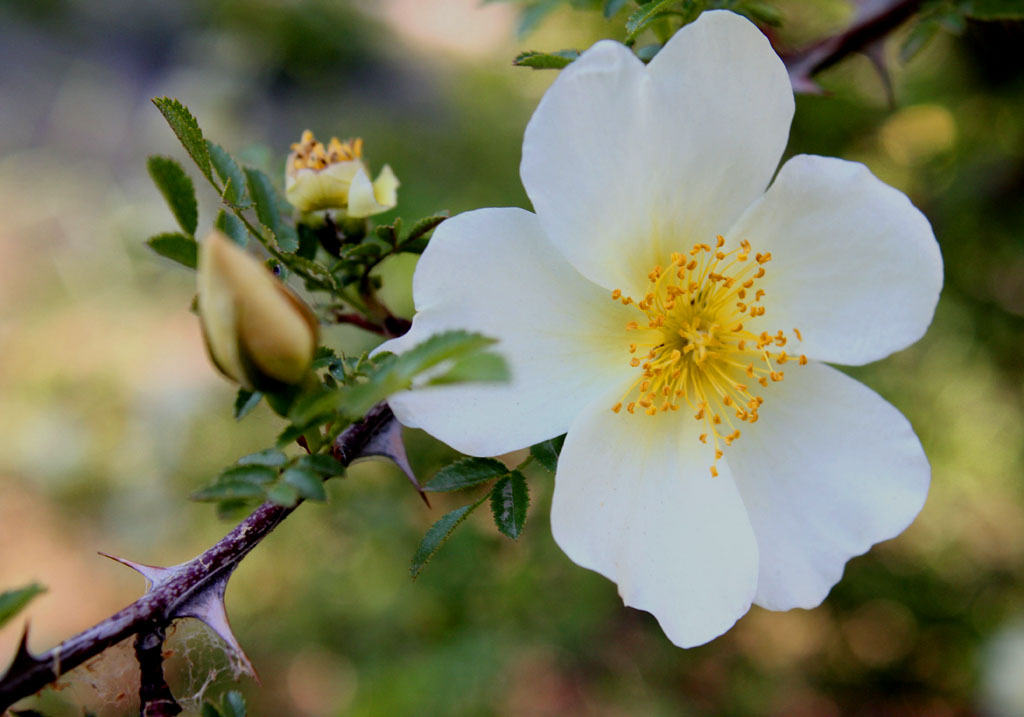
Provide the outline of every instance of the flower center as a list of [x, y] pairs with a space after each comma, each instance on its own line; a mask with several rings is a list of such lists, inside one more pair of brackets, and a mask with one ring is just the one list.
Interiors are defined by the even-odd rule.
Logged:
[[[741, 436], [739, 422], [756, 423], [763, 398], [757, 395], [758, 388], [784, 379], [784, 372], [777, 367], [791, 361], [806, 365], [806, 355], [788, 355], [785, 349], [789, 339], [783, 331], [755, 333], [744, 326], [765, 315], [765, 291], [756, 285], [765, 274], [771, 253], [751, 255], [750, 243], [744, 239], [738, 248], [725, 253], [723, 237], [718, 236], [715, 248], [698, 242], [687, 254], [672, 253], [668, 267], [655, 266], [648, 275], [649, 284], [643, 299], [635, 300], [616, 289], [611, 297], [625, 305], [635, 305], [644, 318], [629, 322], [625, 329], [636, 334], [636, 341], [630, 344], [631, 366], [640, 370], [637, 379], [612, 409], [618, 414], [624, 406], [629, 414], [642, 413], [653, 416], [661, 412], [678, 411], [684, 402], [704, 429], [698, 439], [715, 447], [715, 462], [724, 455], [721, 447], [730, 445]], [[799, 329], [791, 330], [797, 341], [803, 341]], [[714, 463], [710, 469], [712, 476], [719, 475]]]
[[362, 157], [363, 142], [361, 138], [350, 139], [343, 142], [339, 141], [337, 137], [332, 137], [330, 141], [326, 146], [315, 139], [313, 132], [307, 129], [303, 133], [299, 142], [291, 144], [291, 148], [295, 154], [291, 170], [296, 171], [302, 169], [320, 170], [332, 164], [354, 160]]

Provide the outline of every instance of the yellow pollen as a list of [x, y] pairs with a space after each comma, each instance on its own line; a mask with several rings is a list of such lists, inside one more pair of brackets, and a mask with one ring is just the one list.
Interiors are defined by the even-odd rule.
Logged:
[[361, 138], [350, 139], [343, 142], [333, 136], [327, 146], [316, 140], [313, 132], [307, 129], [302, 134], [299, 142], [291, 144], [291, 148], [295, 155], [290, 168], [295, 171], [305, 169], [321, 170], [333, 164], [356, 160], [362, 158], [363, 142]]
[[[698, 241], [685, 252], [672, 252], [665, 263], [655, 265], [646, 275], [647, 285], [638, 301], [616, 288], [611, 294], [612, 299], [643, 313], [625, 325], [625, 330], [636, 333], [635, 342], [629, 344], [629, 365], [637, 371], [635, 381], [611, 410], [635, 415], [637, 406], [649, 417], [689, 407], [691, 416], [702, 428], [697, 439], [713, 448], [712, 476], [718, 476], [716, 464], [723, 456], [723, 448], [741, 437], [736, 423], [755, 423], [764, 398], [753, 393], [785, 378], [775, 364], [807, 364], [806, 356], [791, 356], [783, 349], [790, 338], [782, 330], [767, 331], [763, 325], [765, 290], [756, 286], [772, 257], [770, 252], [753, 253], [750, 242], [744, 239], [730, 250], [723, 236], [716, 236], [714, 246]], [[802, 334], [794, 328], [791, 335], [802, 342]]]

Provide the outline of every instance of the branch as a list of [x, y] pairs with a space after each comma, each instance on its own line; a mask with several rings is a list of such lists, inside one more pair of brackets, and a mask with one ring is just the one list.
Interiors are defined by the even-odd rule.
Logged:
[[[795, 91], [818, 93], [821, 89], [813, 79], [814, 75], [834, 65], [849, 55], [860, 51], [869, 52], [874, 43], [878, 42], [910, 18], [922, 4], [922, 0], [878, 0], [874, 2], [861, 2], [862, 9], [851, 25], [841, 33], [827, 38], [805, 49], [796, 52], [780, 54], [789, 72]], [[880, 60], [876, 57], [871, 59], [881, 71]]]
[[[7, 672], [0, 680], [0, 712], [24, 697], [33, 694], [79, 665], [132, 635], [138, 635], [136, 649], [143, 675], [143, 687], [166, 685], [148, 661], [157, 657], [162, 644], [161, 631], [176, 618], [196, 617], [210, 625], [228, 644], [229, 654], [236, 662], [236, 672], [253, 671], [230, 631], [223, 608], [223, 597], [228, 578], [246, 555], [296, 508], [265, 502], [216, 544], [192, 560], [170, 568], [151, 567], [117, 559], [142, 573], [150, 584], [146, 594], [117, 613], [38, 656], [31, 655], [27, 648], [27, 631]], [[361, 421], [350, 426], [337, 437], [331, 453], [345, 465], [362, 456], [378, 435], [393, 428], [395, 420], [389, 407], [383, 402], [372, 408]], [[165, 711], [150, 714], [172, 714]]]

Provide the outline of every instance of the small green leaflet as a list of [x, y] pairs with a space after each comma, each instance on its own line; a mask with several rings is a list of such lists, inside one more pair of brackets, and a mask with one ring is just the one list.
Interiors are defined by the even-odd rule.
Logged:
[[282, 481], [292, 487], [301, 498], [322, 502], [326, 501], [327, 497], [322, 478], [319, 474], [309, 469], [298, 467], [293, 467], [285, 470], [282, 474]]
[[179, 233], [163, 233], [150, 238], [145, 242], [153, 251], [162, 256], [172, 260], [190, 269], [195, 269], [197, 265], [198, 244], [192, 237]]
[[446, 514], [427, 531], [412, 559], [410, 567], [410, 573], [413, 579], [417, 578], [423, 569], [440, 548], [448, 539], [457, 527], [477, 508], [489, 497], [485, 495], [474, 503], [456, 509]]
[[288, 462], [288, 457], [283, 453], [276, 449], [272, 448], [242, 456], [236, 461], [239, 466], [249, 465], [264, 466], [272, 468], [280, 467]]
[[245, 195], [246, 181], [241, 169], [232, 156], [221, 146], [207, 140], [206, 144], [214, 168], [223, 185], [223, 199], [230, 205], [240, 208], [249, 207], [249, 202]]
[[670, 7], [678, 4], [680, 0], [654, 0], [642, 5], [630, 15], [626, 22], [627, 40], [632, 40], [644, 29], [652, 22], [668, 12]]
[[185, 233], [191, 236], [195, 235], [198, 219], [198, 209], [194, 186], [192, 180], [175, 160], [162, 156], [154, 155], [147, 158], [147, 169], [157, 187], [163, 195], [176, 220]]
[[530, 448], [531, 455], [549, 471], [555, 473], [558, 460], [565, 439], [565, 435], [562, 435], [537, 444]]
[[268, 177], [262, 171], [246, 166], [245, 173], [249, 194], [255, 206], [256, 212], [260, 222], [272, 231], [282, 251], [291, 253], [298, 249], [298, 238], [296, 230], [281, 217], [280, 206], [283, 200], [279, 195]]
[[214, 226], [241, 247], [245, 247], [248, 242], [248, 232], [244, 224], [237, 216], [222, 209], [218, 213]]
[[224, 695], [219, 705], [209, 701], [204, 704], [201, 713], [201, 717], [246, 717], [246, 701], [240, 692], [236, 690], [232, 690]]
[[6, 591], [0, 594], [0, 627], [7, 623], [29, 604], [34, 598], [47, 591], [45, 587], [37, 583], [32, 583], [22, 588]]
[[342, 463], [329, 455], [319, 454], [313, 454], [311, 455], [303, 455], [296, 459], [295, 464], [296, 467], [306, 469], [314, 472], [325, 478], [344, 475], [345, 467]]
[[495, 485], [491, 493], [491, 509], [496, 524], [500, 532], [515, 540], [521, 535], [526, 519], [529, 502], [529, 497], [527, 483], [522, 473], [517, 470], [499, 480]]
[[259, 392], [251, 392], [244, 388], [240, 388], [236, 396], [234, 407], [234, 418], [239, 421], [243, 418], [257, 406], [262, 399], [263, 394]]
[[527, 67], [535, 69], [562, 69], [578, 58], [579, 54], [578, 50], [559, 50], [561, 51], [549, 52], [526, 51], [519, 54], [513, 61], [513, 65]]
[[255, 499], [262, 499], [266, 495], [263, 486], [242, 480], [231, 480], [229, 481], [220, 481], [208, 487], [192, 493], [189, 499], [199, 502], [216, 502], [228, 500]]
[[267, 489], [266, 494], [267, 499], [274, 503], [283, 507], [290, 508], [298, 504], [299, 500], [299, 495], [297, 489], [289, 483], [283, 482], [278, 482]]
[[467, 457], [459, 460], [439, 470], [432, 480], [423, 487], [425, 491], [436, 492], [456, 491], [472, 487], [505, 475], [510, 471], [502, 462], [492, 458], [481, 458]]
[[424, 237], [431, 232], [444, 221], [449, 217], [449, 212], [445, 210], [433, 215], [422, 218], [414, 223], [410, 228], [408, 235], [402, 240], [401, 244], [404, 245], [418, 240]]
[[203, 174], [212, 181], [211, 160], [199, 125], [188, 109], [179, 100], [166, 97], [152, 99], [154, 105], [159, 109], [181, 143]]

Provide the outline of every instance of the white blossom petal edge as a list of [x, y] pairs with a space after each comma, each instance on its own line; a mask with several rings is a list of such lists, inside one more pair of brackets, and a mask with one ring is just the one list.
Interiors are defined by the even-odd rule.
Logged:
[[444, 328], [465, 328], [493, 336], [511, 364], [512, 383], [500, 386], [468, 385], [408, 391], [389, 400], [398, 418], [472, 455], [495, 455], [568, 432], [557, 470], [551, 518], [554, 538], [572, 560], [615, 581], [626, 604], [654, 613], [671, 641], [688, 648], [725, 632], [754, 603], [777, 610], [818, 605], [838, 580], [848, 559], [905, 530], [924, 504], [931, 473], [923, 449], [903, 415], [870, 390], [820, 362], [862, 365], [916, 342], [930, 324], [942, 285], [942, 260], [929, 223], [903, 194], [879, 181], [862, 164], [802, 155], [790, 159], [768, 186], [786, 144], [794, 103], [785, 68], [757, 27], [735, 14], [713, 10], [678, 32], [647, 67], [617, 42], [600, 41], [563, 71], [541, 101], [525, 132], [521, 176], [537, 214], [514, 209], [486, 209], [454, 217], [440, 226], [417, 267], [413, 289], [418, 313], [408, 334], [381, 347], [397, 353]]

